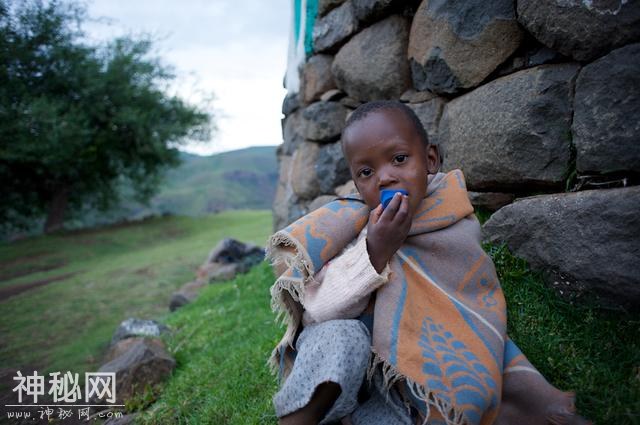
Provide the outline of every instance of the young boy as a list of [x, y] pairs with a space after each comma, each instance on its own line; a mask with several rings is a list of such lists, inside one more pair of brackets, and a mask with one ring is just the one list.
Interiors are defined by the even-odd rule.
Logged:
[[[506, 335], [506, 308], [492, 262], [481, 248], [479, 226], [469, 202], [461, 172], [438, 173], [439, 155], [412, 110], [400, 102], [380, 101], [362, 105], [350, 117], [342, 133], [342, 147], [360, 196], [336, 201], [308, 215], [272, 236], [268, 253], [275, 263], [287, 266], [272, 289], [273, 304], [287, 315], [289, 327], [272, 358], [286, 380], [273, 400], [281, 424], [329, 423], [345, 417], [357, 424], [436, 424], [545, 423], [549, 420], [581, 421], [573, 412], [572, 396], [549, 386]], [[380, 203], [380, 192], [385, 189], [404, 189], [407, 195], [396, 194], [385, 209]], [[368, 393], [359, 392], [368, 364], [370, 385]]]

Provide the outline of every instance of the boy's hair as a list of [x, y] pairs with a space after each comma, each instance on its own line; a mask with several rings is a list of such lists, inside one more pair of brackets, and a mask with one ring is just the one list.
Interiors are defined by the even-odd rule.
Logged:
[[396, 110], [401, 112], [409, 119], [418, 135], [425, 145], [425, 146], [429, 146], [429, 139], [422, 123], [413, 110], [404, 103], [394, 100], [379, 100], [377, 101], [373, 101], [360, 105], [349, 117], [343, 129], [343, 134], [352, 124], [365, 118], [369, 114], [376, 111], [387, 110]]

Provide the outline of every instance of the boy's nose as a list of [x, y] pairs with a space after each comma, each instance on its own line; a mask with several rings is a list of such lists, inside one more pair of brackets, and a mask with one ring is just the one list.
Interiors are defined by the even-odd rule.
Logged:
[[398, 182], [398, 181], [397, 177], [393, 173], [389, 171], [381, 170], [378, 175], [379, 179], [378, 184], [380, 189], [383, 189], [388, 187]]

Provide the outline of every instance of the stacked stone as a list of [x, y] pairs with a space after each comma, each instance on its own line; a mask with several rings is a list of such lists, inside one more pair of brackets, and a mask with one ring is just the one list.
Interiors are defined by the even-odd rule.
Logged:
[[496, 212], [483, 227], [488, 240], [506, 242], [512, 251], [543, 271], [552, 282], [566, 289], [588, 287], [613, 304], [640, 308], [640, 216], [636, 213], [640, 200], [640, 110], [640, 1], [522, 0], [480, 1], [321, 0], [314, 29], [314, 53], [300, 69], [300, 93], [288, 95], [283, 104], [283, 143], [279, 149], [280, 176], [274, 208], [274, 228], [280, 228], [353, 186], [339, 143], [340, 132], [349, 113], [361, 103], [376, 99], [398, 99], [408, 104], [420, 117], [432, 142], [440, 146], [444, 170], [463, 169], [473, 204]]

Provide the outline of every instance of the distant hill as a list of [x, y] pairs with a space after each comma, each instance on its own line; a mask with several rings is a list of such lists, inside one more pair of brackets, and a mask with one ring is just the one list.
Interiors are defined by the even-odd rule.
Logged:
[[[124, 221], [137, 220], [152, 216], [169, 215], [199, 216], [232, 209], [270, 209], [275, 195], [278, 175], [276, 152], [277, 146], [254, 147], [207, 156], [203, 156], [181, 153], [182, 164], [167, 172], [159, 187], [157, 194], [153, 197], [147, 206], [133, 200], [131, 188], [126, 186], [121, 189], [123, 201], [119, 206], [105, 212], [89, 208], [70, 214], [65, 223], [65, 229], [90, 228]], [[0, 241], [16, 239], [41, 234], [44, 218], [34, 220], [27, 230], [0, 226]]]
[[145, 208], [140, 207], [135, 215], [169, 214], [195, 216], [231, 209], [270, 209], [275, 193], [278, 175], [275, 145], [265, 147], [254, 147], [208, 156], [198, 156], [185, 153], [181, 153], [182, 165], [168, 172], [156, 196], [152, 198], [149, 207]]
[[230, 209], [270, 209], [274, 198], [277, 180], [276, 146], [255, 147], [204, 157], [182, 153], [182, 164], [177, 168], [169, 171], [157, 195], [152, 199], [151, 208], [157, 212], [184, 215], [200, 215]]
[[[146, 206], [134, 201], [132, 197], [125, 194], [132, 191], [128, 187], [123, 188], [124, 200], [121, 205], [107, 212], [88, 210], [77, 213], [65, 222], [65, 228], [70, 229], [85, 228], [109, 224], [126, 220], [136, 220], [152, 216], [171, 215], [199, 216], [232, 209], [270, 209], [275, 193], [278, 175], [277, 167], [276, 146], [254, 147], [207, 156], [203, 156], [181, 153], [182, 164], [166, 173], [157, 193]], [[38, 234], [41, 228], [41, 223], [33, 227], [38, 230], [29, 234]]]

